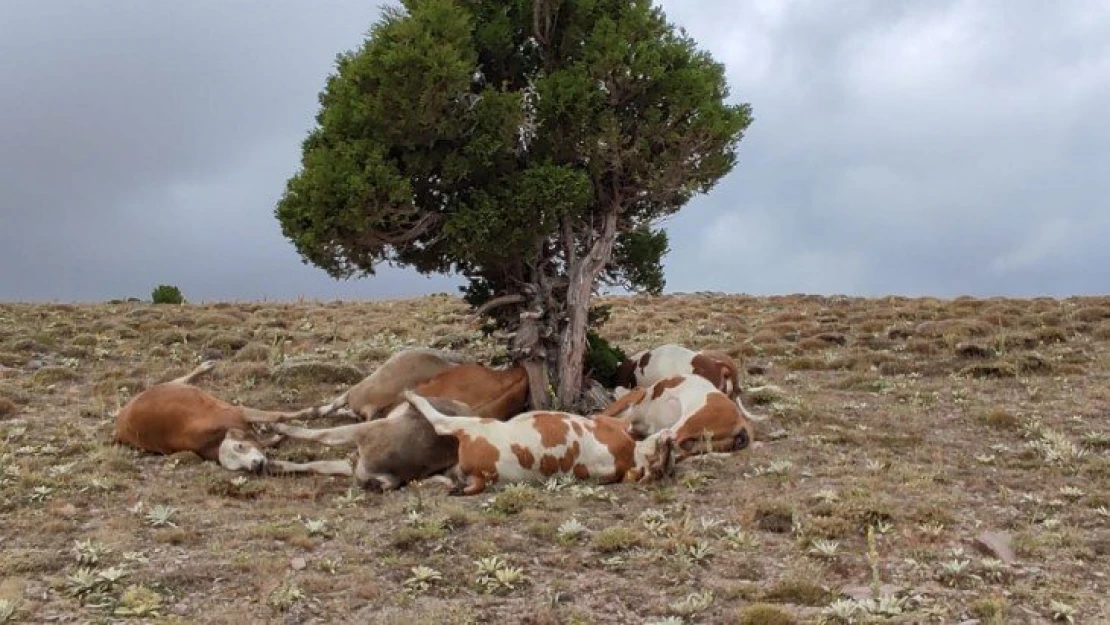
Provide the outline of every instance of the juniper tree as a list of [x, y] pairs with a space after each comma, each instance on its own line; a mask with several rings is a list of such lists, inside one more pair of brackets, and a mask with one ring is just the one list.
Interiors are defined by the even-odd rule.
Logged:
[[592, 298], [604, 284], [657, 295], [665, 286], [661, 261], [670, 246], [659, 221], [681, 209], [694, 195], [707, 192], [735, 166], [737, 147], [752, 119], [748, 103], [729, 103], [724, 68], [648, 0], [409, 0], [385, 9], [360, 48], [340, 55], [320, 94], [316, 124], [303, 142], [301, 168], [289, 179], [274, 214], [303, 259], [337, 278], [372, 275], [380, 263], [408, 266], [424, 274], [456, 272], [468, 280], [464, 296], [481, 316], [513, 334], [512, 354], [529, 370], [533, 406], [549, 406], [548, 383], [553, 375], [559, 405], [570, 407], [579, 399]]

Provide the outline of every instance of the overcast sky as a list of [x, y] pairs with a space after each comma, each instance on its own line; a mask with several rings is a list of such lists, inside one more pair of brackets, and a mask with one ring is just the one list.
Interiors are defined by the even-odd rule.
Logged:
[[[864, 0], [669, 0], [662, 3], [669, 16], [726, 65], [733, 99], [752, 103], [754, 117], [734, 172], [668, 222], [672, 251], [666, 260], [667, 291], [708, 290], [760, 294], [1054, 295], [1110, 293], [1110, 3], [1081, 0], [868, 1]], [[459, 280], [385, 268], [375, 278], [338, 282], [302, 262], [272, 213], [286, 180], [299, 166], [300, 143], [313, 123], [319, 92], [338, 52], [358, 47], [382, 4], [362, 0], [290, 1], [2, 0], [0, 4], [0, 300], [96, 300], [132, 296], [147, 298], [157, 283], [176, 284], [191, 301], [314, 298], [376, 298], [455, 290]]]

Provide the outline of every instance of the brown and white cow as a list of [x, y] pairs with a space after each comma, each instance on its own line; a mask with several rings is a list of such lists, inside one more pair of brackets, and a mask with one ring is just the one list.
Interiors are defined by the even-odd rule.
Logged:
[[266, 464], [265, 449], [282, 440], [280, 435], [261, 440], [253, 431], [251, 423], [272, 423], [285, 419], [314, 417], [318, 409], [310, 408], [295, 412], [266, 411], [230, 404], [192, 385], [196, 379], [214, 368], [215, 362], [206, 361], [184, 376], [149, 387], [128, 401], [117, 414], [113, 442], [124, 444], [149, 452], [164, 454], [191, 451], [232, 471], [245, 470], [260, 472]]
[[498, 419], [506, 419], [524, 410], [528, 397], [527, 372], [519, 365], [498, 370], [472, 361], [466, 356], [443, 351], [427, 349], [411, 349], [399, 352], [391, 357], [378, 369], [330, 403], [318, 408], [320, 416], [341, 413], [346, 409], [367, 421], [387, 413], [404, 401], [399, 397], [404, 389], [414, 389], [426, 396], [449, 398], [466, 404], [479, 416]]
[[615, 382], [617, 386], [629, 389], [649, 386], [671, 376], [689, 374], [698, 375], [712, 382], [715, 387], [731, 398], [739, 400], [740, 392], [740, 379], [735, 361], [727, 354], [714, 350], [695, 351], [677, 344], [665, 344], [654, 348], [638, 352], [620, 364], [617, 370]]
[[439, 412], [426, 398], [407, 390], [403, 395], [430, 423], [438, 434], [454, 436], [458, 441], [458, 462], [454, 472], [460, 483], [456, 493], [471, 495], [482, 493], [489, 484], [540, 480], [553, 476], [573, 476], [579, 479], [597, 479], [601, 484], [628, 481], [651, 481], [673, 472], [673, 440], [666, 434], [636, 443], [625, 430], [621, 421], [602, 416], [593, 419], [564, 412], [534, 411], [523, 413], [507, 421], [469, 417], [450, 416]]
[[[421, 480], [441, 474], [456, 465], [458, 457], [458, 441], [452, 436], [438, 435], [429, 422], [406, 401], [394, 406], [384, 418], [330, 428], [309, 429], [280, 423], [273, 426], [276, 431], [294, 440], [312, 441], [331, 446], [356, 448], [353, 460], [319, 460], [305, 463], [271, 460], [266, 469], [272, 473], [309, 473], [323, 475], [352, 476], [357, 484], [364, 488], [383, 491], [396, 489], [414, 480]], [[444, 398], [433, 397], [428, 400], [442, 413], [454, 416], [472, 416], [476, 413], [463, 403]]]
[[635, 438], [648, 438], [666, 431], [672, 433], [677, 447], [677, 461], [696, 454], [712, 451], [725, 452], [741, 450], [749, 446], [753, 438], [752, 417], [738, 400], [733, 400], [706, 378], [693, 374], [668, 376], [647, 387], [640, 387], [626, 392], [601, 413], [620, 420]]

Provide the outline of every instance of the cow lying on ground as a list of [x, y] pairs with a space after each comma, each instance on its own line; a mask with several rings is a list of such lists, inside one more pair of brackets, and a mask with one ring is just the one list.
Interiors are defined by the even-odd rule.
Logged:
[[[281, 423], [272, 425], [276, 431], [294, 440], [313, 441], [330, 446], [356, 446], [353, 460], [323, 460], [304, 463], [270, 460], [267, 470], [271, 473], [309, 473], [323, 475], [353, 476], [357, 484], [364, 488], [383, 491], [396, 489], [413, 480], [422, 480], [442, 473], [456, 464], [458, 443], [454, 437], [438, 435], [429, 422], [406, 401], [393, 407], [384, 418], [331, 428], [311, 429]], [[439, 397], [428, 399], [439, 412], [450, 415], [473, 416], [474, 411], [461, 402]]]
[[735, 361], [723, 352], [712, 350], [695, 351], [676, 344], [665, 344], [654, 348], [638, 352], [620, 364], [617, 370], [615, 382], [617, 386], [629, 389], [649, 386], [671, 376], [689, 374], [698, 375], [710, 381], [719, 390], [731, 398], [739, 400], [740, 390], [740, 379]]
[[330, 403], [319, 407], [319, 416], [348, 412], [367, 421], [387, 413], [404, 401], [399, 397], [404, 389], [415, 389], [423, 395], [450, 398], [466, 404], [475, 414], [486, 418], [505, 419], [523, 411], [528, 397], [527, 372], [519, 366], [502, 369], [494, 369], [472, 361], [465, 356], [431, 349], [413, 349], [400, 352], [392, 356], [378, 369]]
[[627, 391], [601, 413], [620, 420], [635, 438], [645, 438], [664, 432], [672, 432], [677, 446], [677, 462], [692, 455], [714, 451], [725, 452], [741, 450], [749, 446], [753, 437], [751, 418], [738, 399], [733, 400], [708, 380], [699, 375], [689, 374], [664, 378], [649, 386]]
[[650, 481], [673, 473], [673, 440], [668, 433], [637, 442], [625, 431], [622, 422], [602, 415], [594, 419], [562, 412], [534, 411], [523, 413], [507, 421], [469, 417], [451, 416], [438, 411], [430, 401], [414, 392], [406, 391], [402, 396], [429, 421], [437, 434], [454, 436], [458, 441], [458, 462], [454, 472], [459, 484], [454, 493], [468, 495], [480, 494], [489, 484], [538, 480], [553, 476], [572, 475], [579, 479], [596, 478], [601, 484], [628, 481]]
[[262, 471], [266, 463], [265, 449], [281, 441], [281, 435], [262, 440], [252, 430], [252, 423], [273, 423], [284, 419], [307, 418], [317, 415], [317, 408], [310, 408], [295, 412], [267, 411], [229, 404], [192, 385], [196, 379], [214, 368], [215, 362], [206, 361], [186, 375], [164, 383], [153, 385], [132, 398], [117, 414], [113, 442], [125, 444], [146, 451], [164, 454], [191, 451], [205, 459], [215, 461], [228, 470]]

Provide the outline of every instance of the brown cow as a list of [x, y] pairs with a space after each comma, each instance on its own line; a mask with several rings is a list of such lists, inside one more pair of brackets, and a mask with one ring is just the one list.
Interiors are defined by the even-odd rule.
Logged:
[[672, 432], [678, 448], [677, 462], [698, 453], [735, 451], [749, 447], [753, 436], [752, 417], [738, 400], [733, 401], [709, 381], [696, 374], [670, 376], [646, 387], [637, 388], [625, 394], [604, 410], [602, 414], [621, 420], [632, 435], [638, 438], [650, 437], [666, 432]]
[[616, 386], [629, 389], [649, 386], [665, 378], [676, 375], [695, 374], [707, 379], [719, 390], [734, 400], [739, 400], [740, 392], [740, 379], [735, 361], [727, 354], [714, 350], [695, 351], [676, 344], [665, 344], [654, 348], [638, 352], [620, 364], [616, 374]]
[[562, 412], [534, 411], [523, 413], [507, 421], [447, 415], [436, 409], [432, 402], [416, 393], [405, 391], [404, 396], [441, 435], [450, 435], [458, 439], [458, 462], [455, 473], [460, 483], [454, 494], [474, 495], [483, 492], [488, 484], [540, 480], [552, 476], [573, 476], [578, 479], [596, 479], [602, 483], [630, 481], [643, 482], [660, 478], [673, 471], [674, 440], [669, 431], [640, 442], [634, 441], [619, 420], [600, 415], [593, 418]]
[[319, 407], [318, 414], [322, 416], [344, 412], [344, 408], [365, 420], [373, 419], [380, 414], [386, 414], [403, 401], [400, 396], [405, 389], [415, 389], [423, 395], [450, 398], [466, 404], [480, 416], [489, 418], [506, 419], [522, 411], [526, 405], [528, 394], [527, 374], [523, 367], [517, 366], [501, 369], [490, 368], [453, 353], [428, 349], [412, 349], [399, 352], [390, 358], [374, 372], [330, 403]]
[[163, 454], [191, 451], [232, 471], [245, 470], [260, 472], [266, 464], [264, 449], [281, 440], [281, 436], [259, 439], [250, 425], [254, 423], [271, 423], [286, 419], [307, 418], [317, 415], [317, 407], [294, 412], [267, 411], [230, 404], [192, 385], [197, 378], [211, 371], [216, 363], [207, 360], [186, 375], [164, 383], [153, 385], [131, 399], [117, 414], [113, 442], [124, 444], [146, 451]]

